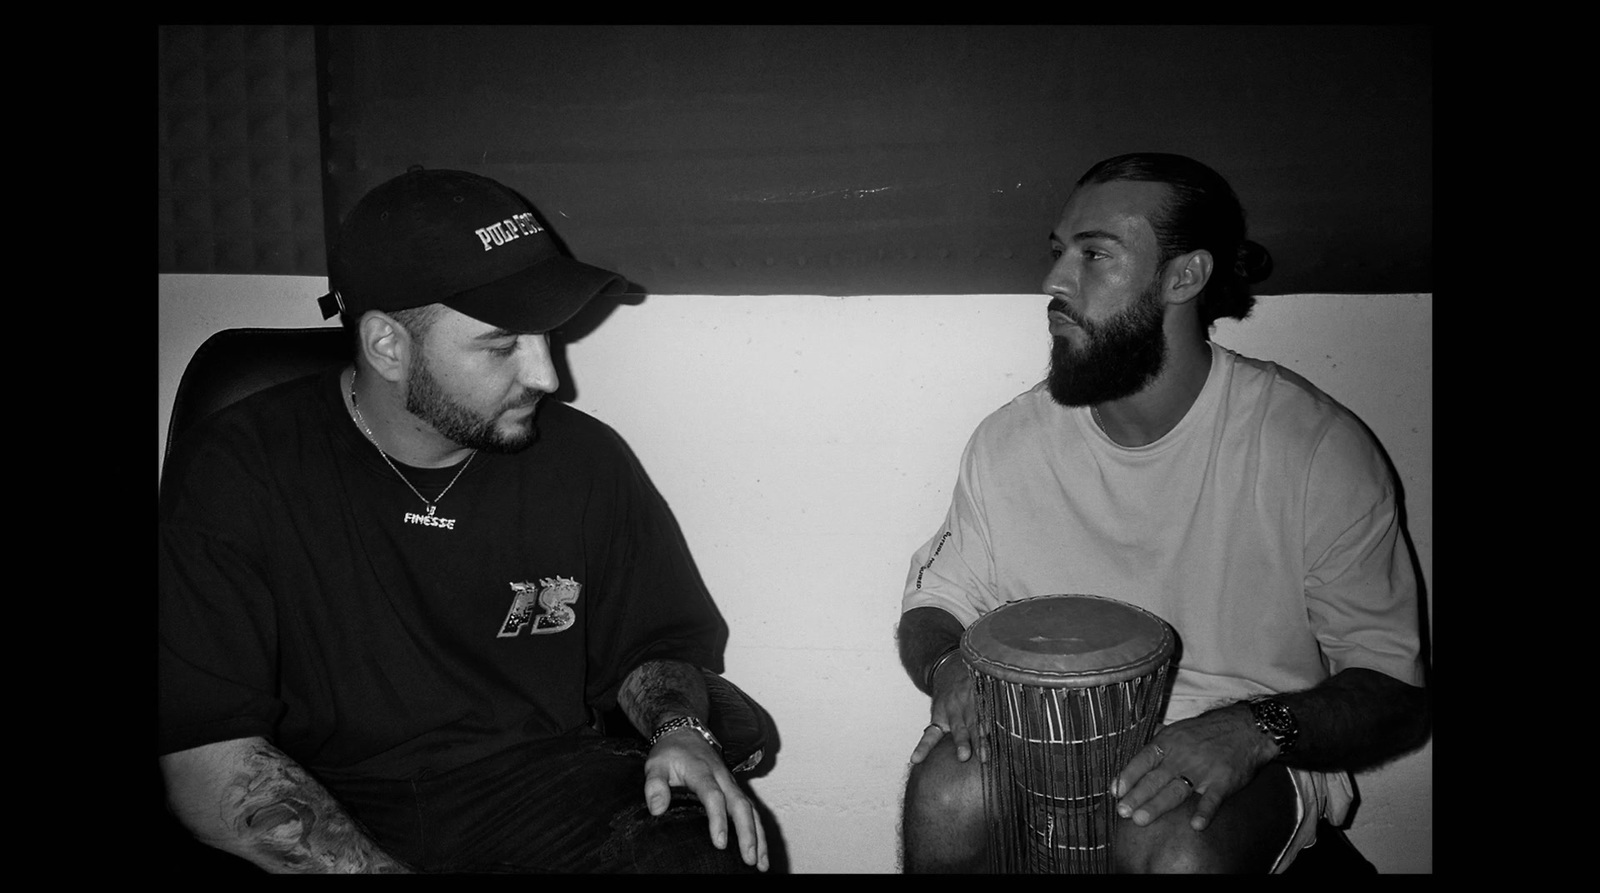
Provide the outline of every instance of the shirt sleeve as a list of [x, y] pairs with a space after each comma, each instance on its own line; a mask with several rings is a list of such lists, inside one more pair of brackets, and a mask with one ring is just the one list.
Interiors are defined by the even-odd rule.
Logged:
[[608, 429], [615, 455], [594, 476], [595, 497], [586, 525], [594, 550], [589, 578], [603, 581], [587, 625], [589, 662], [585, 698], [595, 709], [609, 710], [624, 678], [643, 662], [659, 659], [679, 660], [721, 673], [728, 630], [695, 565], [682, 532], [665, 501], [623, 440]]
[[982, 483], [978, 468], [979, 453], [976, 432], [964, 450], [950, 505], [944, 523], [937, 533], [913, 554], [902, 600], [902, 613], [921, 607], [935, 607], [950, 613], [965, 627], [1000, 604], [987, 522], [982, 507]]
[[1332, 674], [1354, 666], [1384, 673], [1410, 685], [1422, 685], [1419, 600], [1411, 548], [1401, 529], [1399, 499], [1388, 464], [1368, 434], [1351, 418], [1329, 427], [1314, 453], [1306, 493], [1305, 591], [1311, 624]]
[[257, 558], [248, 547], [254, 490], [240, 460], [209, 443], [187, 452], [175, 452], [164, 475], [158, 511], [158, 738], [163, 755], [213, 742], [253, 736], [269, 737], [285, 706], [275, 694], [276, 613]]

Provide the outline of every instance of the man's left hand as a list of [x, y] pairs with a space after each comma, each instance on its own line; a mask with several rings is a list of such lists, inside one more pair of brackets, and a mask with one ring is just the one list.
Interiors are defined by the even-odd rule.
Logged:
[[685, 787], [696, 796], [707, 811], [711, 841], [719, 850], [727, 846], [728, 824], [731, 818], [744, 862], [766, 872], [769, 864], [764, 829], [753, 804], [739, 786], [715, 749], [693, 729], [681, 729], [664, 735], [651, 750], [645, 762], [645, 800], [651, 815], [660, 816], [670, 805], [672, 787]]
[[1276, 756], [1276, 745], [1258, 730], [1247, 705], [1233, 704], [1164, 727], [1128, 764], [1114, 781], [1113, 794], [1120, 796], [1116, 807], [1119, 815], [1142, 827], [1184, 802], [1192, 793], [1201, 795], [1190, 822], [1195, 831], [1203, 831], [1225, 799], [1251, 782], [1262, 767]]

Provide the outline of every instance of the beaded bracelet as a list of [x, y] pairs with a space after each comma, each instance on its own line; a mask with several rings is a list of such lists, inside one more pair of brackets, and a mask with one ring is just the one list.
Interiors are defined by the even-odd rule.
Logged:
[[934, 661], [926, 675], [925, 682], [925, 687], [931, 694], [933, 689], [933, 682], [936, 675], [939, 670], [945, 662], [958, 655], [961, 647], [957, 645], [950, 648], [944, 652]]

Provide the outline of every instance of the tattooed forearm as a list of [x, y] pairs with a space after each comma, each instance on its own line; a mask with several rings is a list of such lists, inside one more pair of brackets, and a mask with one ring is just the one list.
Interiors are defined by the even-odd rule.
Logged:
[[709, 700], [702, 671], [690, 664], [674, 660], [656, 660], [642, 663], [625, 679], [618, 693], [618, 702], [634, 726], [648, 736], [668, 715], [691, 715], [704, 720], [707, 716]]
[[322, 786], [289, 757], [265, 742], [257, 742], [241, 754], [242, 759], [222, 790], [221, 823], [234, 837], [228, 847], [268, 870], [287, 873], [405, 873], [406, 867], [381, 851]]

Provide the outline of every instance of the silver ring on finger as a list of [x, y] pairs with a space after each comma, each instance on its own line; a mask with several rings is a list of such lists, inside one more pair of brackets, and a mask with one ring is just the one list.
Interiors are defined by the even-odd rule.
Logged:
[[1175, 776], [1174, 780], [1181, 782], [1187, 786], [1192, 792], [1194, 789], [1194, 783], [1186, 776], [1180, 774]]

